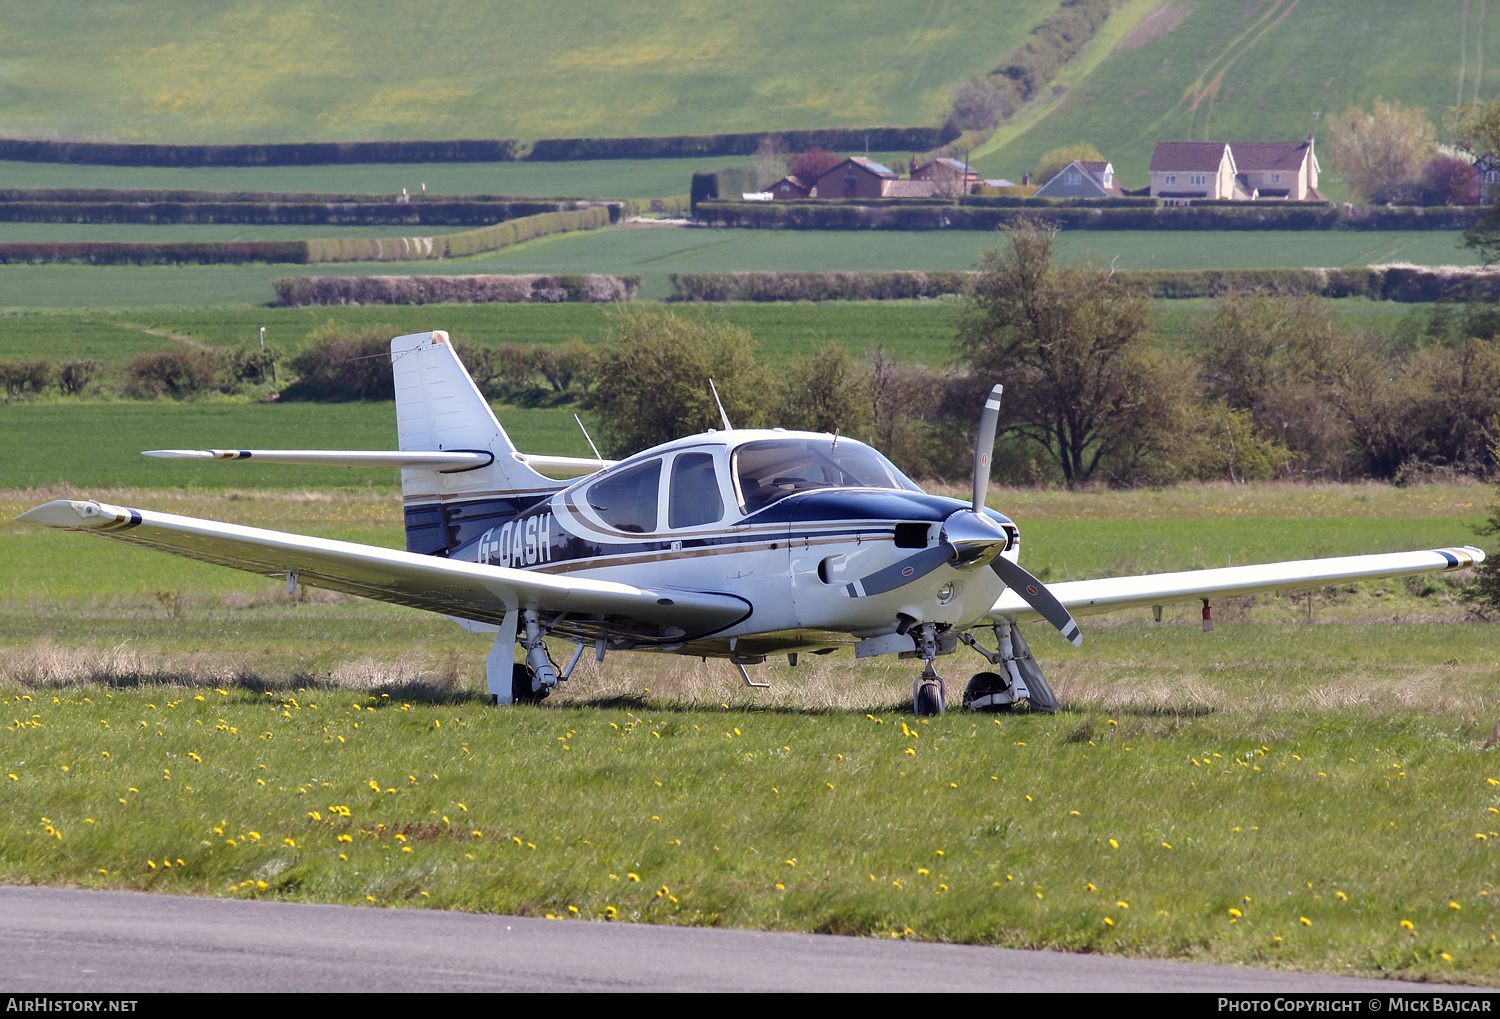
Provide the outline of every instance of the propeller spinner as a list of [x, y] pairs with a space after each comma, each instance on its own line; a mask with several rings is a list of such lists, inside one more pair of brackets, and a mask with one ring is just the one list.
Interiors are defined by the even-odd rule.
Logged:
[[1044, 584], [1019, 565], [999, 555], [1011, 540], [1002, 527], [984, 513], [990, 470], [990, 460], [996, 435], [1003, 386], [995, 385], [988, 396], [979, 423], [974, 462], [972, 508], [957, 510], [944, 521], [939, 543], [845, 586], [845, 593], [852, 598], [882, 594], [912, 582], [946, 564], [958, 569], [975, 569], [988, 565], [1003, 581], [1076, 646], [1082, 646], [1081, 632], [1070, 614]]

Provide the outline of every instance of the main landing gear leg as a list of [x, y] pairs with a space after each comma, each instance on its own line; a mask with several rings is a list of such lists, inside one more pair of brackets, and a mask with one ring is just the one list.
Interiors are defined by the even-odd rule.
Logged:
[[921, 626], [918, 652], [925, 661], [924, 671], [914, 683], [914, 713], [919, 716], [933, 716], [943, 714], [946, 694], [944, 681], [934, 670], [933, 661], [937, 654], [935, 624], [928, 623]]
[[999, 666], [1001, 671], [980, 673], [973, 676], [964, 694], [964, 707], [969, 710], [990, 711], [1008, 711], [1020, 707], [1050, 713], [1058, 709], [1057, 701], [1016, 624], [1002, 621], [995, 626], [999, 651], [992, 653], [983, 648], [968, 634], [961, 635], [961, 639], [993, 664]]

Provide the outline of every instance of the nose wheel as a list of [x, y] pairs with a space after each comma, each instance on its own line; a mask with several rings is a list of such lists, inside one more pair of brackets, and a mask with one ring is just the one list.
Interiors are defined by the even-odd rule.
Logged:
[[929, 659], [922, 674], [914, 683], [914, 713], [919, 716], [935, 716], [943, 713], [945, 700], [945, 687], [942, 678], [938, 676]]

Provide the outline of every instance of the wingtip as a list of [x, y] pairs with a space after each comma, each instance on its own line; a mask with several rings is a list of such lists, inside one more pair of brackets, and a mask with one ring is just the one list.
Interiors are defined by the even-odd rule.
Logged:
[[55, 500], [30, 509], [14, 518], [19, 522], [63, 528], [89, 528], [106, 526], [139, 519], [139, 514], [131, 510], [88, 500]]

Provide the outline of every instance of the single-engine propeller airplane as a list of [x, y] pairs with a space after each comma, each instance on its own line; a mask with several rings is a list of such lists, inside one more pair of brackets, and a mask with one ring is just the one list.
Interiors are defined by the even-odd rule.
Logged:
[[[913, 689], [916, 714], [941, 713], [946, 691], [933, 663], [964, 643], [993, 667], [974, 676], [963, 696], [966, 708], [1000, 710], [1019, 705], [1055, 712], [1058, 703], [1021, 634], [1020, 623], [1043, 618], [1077, 646], [1083, 639], [1073, 616], [1137, 607], [1202, 600], [1208, 630], [1210, 599], [1468, 567], [1485, 558], [1477, 547], [1449, 548], [1044, 584], [1019, 565], [1019, 532], [1012, 520], [984, 506], [1002, 391], [995, 385], [980, 416], [971, 502], [925, 494], [875, 449], [841, 435], [730, 427], [675, 440], [618, 461], [523, 454], [514, 447], [442, 331], [399, 336], [392, 341], [399, 451], [156, 450], [146, 456], [396, 468], [402, 470], [406, 552], [81, 500], [56, 500], [29, 510], [17, 519], [78, 531], [286, 580], [290, 594], [299, 582], [440, 613], [472, 631], [495, 634], [487, 662], [487, 687], [497, 703], [538, 702], [570, 676], [584, 651], [640, 650], [729, 659], [752, 686], [747, 667], [775, 655], [825, 654], [852, 644], [856, 658], [892, 654], [924, 663]], [[545, 642], [550, 637], [578, 645], [565, 669], [554, 665]], [[990, 630], [994, 651], [976, 638]]]

